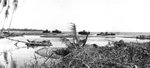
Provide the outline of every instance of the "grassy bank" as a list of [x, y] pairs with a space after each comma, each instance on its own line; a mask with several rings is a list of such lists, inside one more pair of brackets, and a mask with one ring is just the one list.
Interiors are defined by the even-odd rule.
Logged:
[[115, 42], [114, 45], [115, 46], [110, 47], [106, 46], [102, 47], [98, 47], [98, 46], [94, 44], [89, 46], [85, 46], [85, 47], [74, 51], [67, 55], [68, 56], [63, 57], [61, 61], [57, 64], [51, 67], [54, 68], [136, 68], [134, 67], [143, 68], [149, 68], [150, 66], [150, 42], [144, 43], [125, 43], [122, 41], [119, 42]]

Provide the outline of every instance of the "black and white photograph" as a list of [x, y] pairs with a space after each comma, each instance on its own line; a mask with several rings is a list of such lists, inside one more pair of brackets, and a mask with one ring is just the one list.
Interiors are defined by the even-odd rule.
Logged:
[[0, 68], [150, 68], [150, 0], [0, 0]]

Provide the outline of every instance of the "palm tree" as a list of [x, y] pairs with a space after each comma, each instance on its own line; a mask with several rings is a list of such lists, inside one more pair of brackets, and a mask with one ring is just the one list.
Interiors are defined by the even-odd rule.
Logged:
[[4, 23], [2, 27], [3, 29], [5, 24], [5, 23], [8, 18], [9, 12], [9, 10], [10, 6], [8, 6], [5, 12], [5, 18]]
[[[18, 0], [13, 0], [13, 1], [10, 1], [10, 0], [0, 0], [0, 4], [2, 4], [2, 7], [0, 13], [1, 16], [6, 17], [4, 18], [4, 22], [0, 22], [4, 24], [2, 25], [2, 29], [4, 29], [4, 26], [7, 20], [9, 20], [8, 18], [10, 18], [9, 27], [8, 27], [8, 32], [9, 32], [10, 26], [11, 26], [12, 20], [13, 19], [14, 13], [15, 12], [18, 6]], [[10, 8], [12, 8], [12, 13], [10, 14], [10, 11], [11, 9]], [[2, 12], [5, 11], [5, 14], [3, 14]], [[5, 10], [4, 8], [6, 8]], [[12, 3], [9, 3], [12, 2]], [[4, 16], [3, 16], [4, 15]], [[11, 16], [10, 16], [11, 15]], [[3, 30], [2, 30], [3, 31]]]
[[[2, 5], [2, 8], [0, 12], [0, 15], [3, 15], [2, 12], [4, 8], [7, 8], [5, 12], [5, 20], [8, 16], [8, 9], [7, 4], [8, 6], [8, 1], [7, 0], [3, 0], [1, 1]], [[2, 26], [2, 29], [4, 29], [4, 25], [5, 21]], [[2, 23], [2, 22], [1, 21], [1, 23]]]
[[11, 18], [9, 25], [9, 30], [10, 28], [14, 14], [14, 13], [16, 10], [18, 6], [18, 0], [13, 0], [13, 10]]

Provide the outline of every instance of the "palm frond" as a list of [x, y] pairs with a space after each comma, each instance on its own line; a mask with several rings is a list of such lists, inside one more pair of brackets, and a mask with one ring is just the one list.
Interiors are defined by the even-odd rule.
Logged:
[[76, 25], [74, 23], [70, 23], [72, 24], [71, 29], [73, 36], [73, 40], [75, 43], [79, 42], [79, 37], [78, 39], [77, 34]]
[[9, 27], [10, 28], [12, 21], [14, 13], [18, 6], [18, 0], [13, 0], [13, 4], [14, 8], [12, 14], [10, 22]]
[[14, 10], [16, 10], [18, 6], [18, 0], [13, 0]]

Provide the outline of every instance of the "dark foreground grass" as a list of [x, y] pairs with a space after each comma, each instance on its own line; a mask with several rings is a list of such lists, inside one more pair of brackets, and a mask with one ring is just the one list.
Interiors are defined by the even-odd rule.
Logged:
[[113, 42], [114, 46], [108, 47], [109, 46], [99, 47], [98, 46], [94, 44], [92, 45], [86, 45], [85, 47], [78, 49], [76, 49], [67, 55], [62, 58], [60, 62], [52, 66], [51, 68], [138, 68], [150, 68], [150, 42], [144, 43], [124, 43], [124, 41], [120, 40], [122, 41], [117, 42]]

